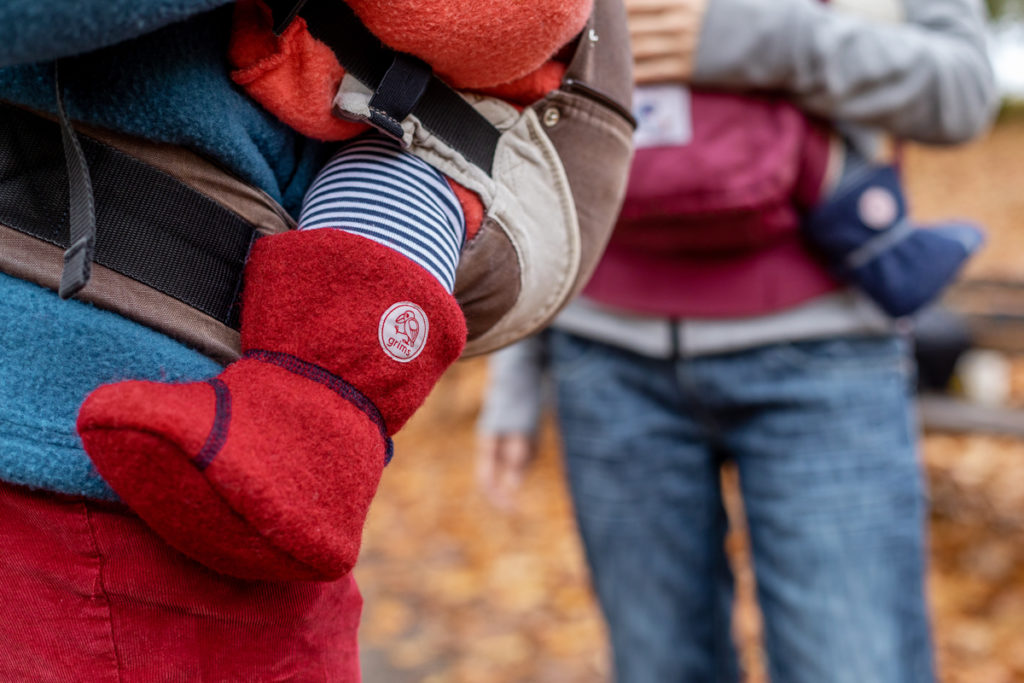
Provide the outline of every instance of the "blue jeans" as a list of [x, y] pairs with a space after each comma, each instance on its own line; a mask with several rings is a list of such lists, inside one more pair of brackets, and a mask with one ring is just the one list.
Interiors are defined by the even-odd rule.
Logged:
[[732, 682], [739, 679], [730, 630], [733, 583], [723, 546], [727, 525], [720, 489], [720, 467], [727, 458], [736, 463], [748, 522], [772, 683], [921, 683], [935, 680], [925, 595], [927, 509], [911, 399], [912, 366], [904, 342], [894, 338], [839, 339], [775, 345], [732, 354], [675, 360], [651, 359], [556, 331], [551, 338], [551, 357], [572, 496], [600, 603], [609, 626], [618, 683]]

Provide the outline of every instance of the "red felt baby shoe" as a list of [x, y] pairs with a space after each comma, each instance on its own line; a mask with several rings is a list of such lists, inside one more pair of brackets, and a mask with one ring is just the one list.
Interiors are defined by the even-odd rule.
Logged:
[[341, 230], [323, 229], [273, 235], [257, 240], [247, 265], [242, 314], [242, 357], [210, 381], [182, 384], [130, 381], [100, 387], [87, 398], [78, 417], [78, 432], [97, 469], [127, 505], [171, 545], [213, 569], [242, 578], [280, 580], [329, 580], [347, 573], [355, 563], [367, 510], [390, 452], [390, 438], [423, 401], [445, 369], [459, 357], [466, 340], [465, 320], [454, 298], [428, 272], [391, 249]]

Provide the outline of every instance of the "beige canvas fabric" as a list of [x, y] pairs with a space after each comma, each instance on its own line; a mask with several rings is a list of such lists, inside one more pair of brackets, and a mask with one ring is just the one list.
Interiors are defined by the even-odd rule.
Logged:
[[[597, 0], [593, 14], [582, 34], [561, 89], [521, 112], [500, 100], [474, 95], [464, 97], [501, 132], [491, 175], [471, 163], [449, 145], [430, 133], [413, 115], [403, 120], [403, 146], [460, 184], [478, 194], [485, 208], [485, 225], [462, 253], [456, 279], [456, 293], [467, 319], [470, 338], [464, 355], [483, 354], [514, 342], [546, 325], [587, 282], [610, 236], [624, 193], [632, 151], [632, 123], [628, 111], [633, 82], [624, 8], [619, 0]], [[336, 115], [369, 122], [372, 92], [354, 77], [345, 76], [334, 101]]]

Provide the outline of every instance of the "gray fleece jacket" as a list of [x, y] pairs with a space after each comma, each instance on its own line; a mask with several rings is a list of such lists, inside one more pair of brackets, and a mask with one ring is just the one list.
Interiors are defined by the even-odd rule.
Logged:
[[[887, 135], [930, 144], [952, 144], [968, 140], [988, 128], [999, 102], [984, 37], [985, 11], [981, 0], [832, 0], [834, 8], [815, 0], [709, 0], [701, 30], [692, 84], [714, 89], [785, 92], [806, 112], [832, 120], [859, 152], [870, 159]], [[853, 290], [829, 294], [787, 311], [749, 318], [675, 321], [608, 309], [582, 298], [572, 303], [554, 323], [554, 327], [650, 356], [667, 357], [671, 352], [672, 327], [676, 325], [682, 353], [692, 355], [732, 352], [785, 341], [890, 333], [894, 324], [865, 297]], [[539, 340], [535, 338], [492, 355], [490, 387], [479, 426], [488, 433], [535, 432], [540, 403]]]

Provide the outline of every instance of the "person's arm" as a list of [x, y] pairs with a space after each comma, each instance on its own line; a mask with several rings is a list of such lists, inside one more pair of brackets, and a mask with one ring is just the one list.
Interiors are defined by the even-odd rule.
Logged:
[[[903, 0], [906, 15], [904, 23], [882, 23], [830, 8], [814, 0], [709, 0], [700, 33], [691, 84], [725, 88], [774, 90], [791, 93], [803, 110], [831, 119], [875, 126], [904, 138], [931, 143], [959, 143], [979, 133], [988, 125], [998, 102], [993, 73], [986, 51], [984, 35], [985, 14], [980, 0]], [[688, 4], [697, 0], [672, 0]]]
[[492, 504], [507, 509], [511, 507], [522, 482], [526, 469], [536, 454], [536, 440], [542, 404], [544, 361], [544, 347], [543, 334], [527, 339], [492, 354], [488, 361], [489, 379], [483, 407], [478, 423], [478, 440], [476, 456], [476, 474], [479, 489]]
[[43, 61], [83, 53], [131, 39], [225, 4], [232, 0], [3, 0], [0, 4], [0, 67]]

